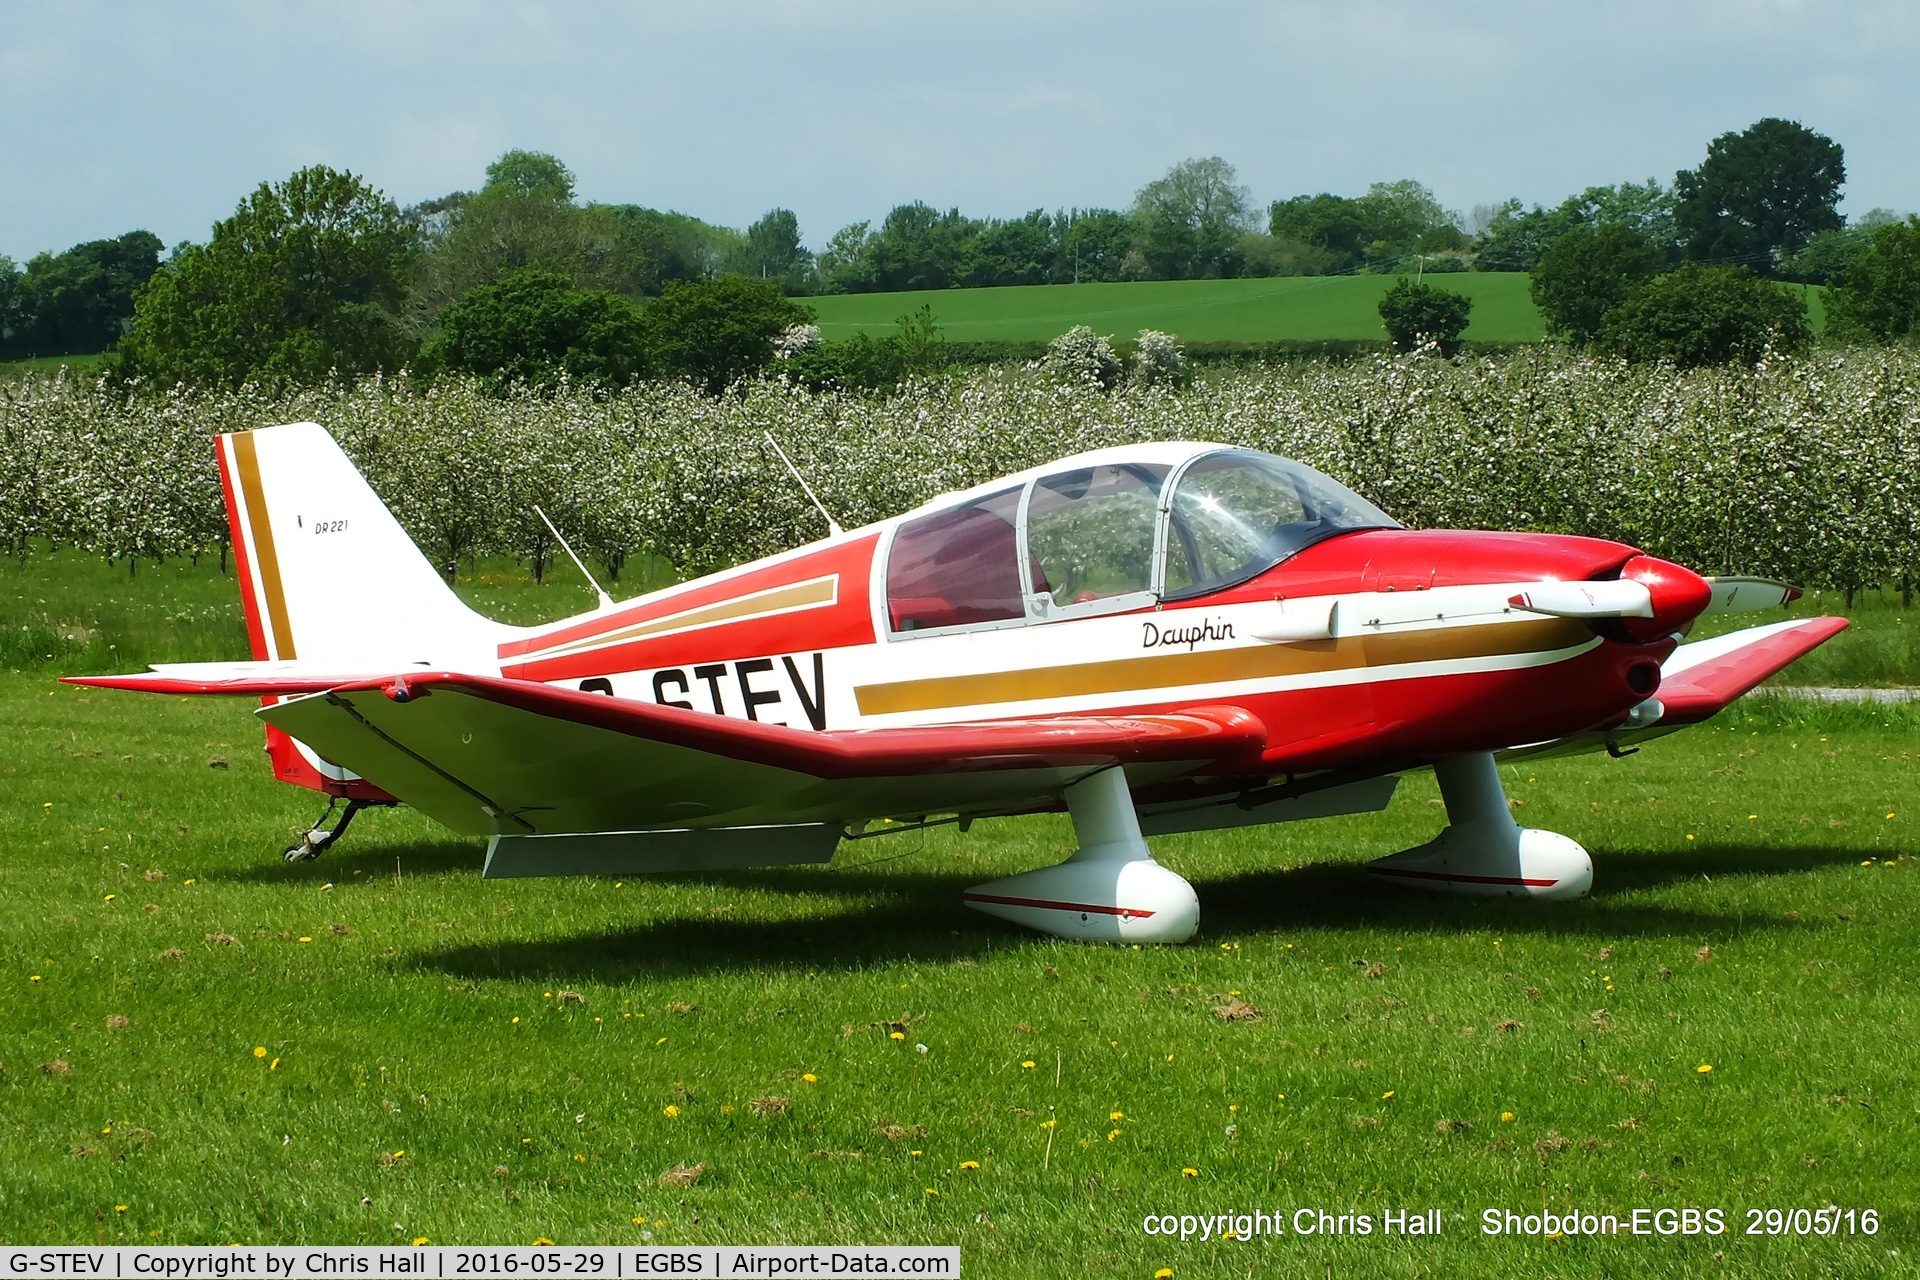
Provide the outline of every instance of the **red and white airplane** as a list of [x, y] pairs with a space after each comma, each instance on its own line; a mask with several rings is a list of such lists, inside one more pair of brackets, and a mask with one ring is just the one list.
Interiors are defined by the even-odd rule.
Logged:
[[487, 837], [486, 877], [629, 874], [828, 861], [843, 839], [991, 816], [1066, 809], [1080, 846], [1064, 863], [973, 887], [964, 900], [982, 911], [1071, 939], [1180, 941], [1194, 933], [1200, 908], [1192, 886], [1155, 862], [1144, 837], [1384, 809], [1402, 772], [1434, 768], [1451, 822], [1434, 841], [1369, 864], [1383, 883], [1554, 899], [1588, 891], [1592, 865], [1579, 843], [1511, 821], [1495, 755], [1612, 750], [1701, 721], [1847, 625], [1836, 618], [1781, 622], [1686, 645], [1680, 636], [1702, 613], [1775, 607], [1798, 593], [1757, 579], [1708, 579], [1619, 543], [1583, 537], [1406, 529], [1350, 490], [1298, 462], [1220, 444], [1159, 442], [1098, 450], [937, 499], [910, 513], [729, 570], [544, 627], [491, 622], [461, 604], [321, 426], [301, 423], [218, 437], [217, 448], [255, 661], [181, 666], [75, 683], [161, 692], [260, 696], [275, 776], [350, 803], [331, 832], [318, 823], [288, 858], [317, 855], [364, 803], [407, 802], [459, 833]]

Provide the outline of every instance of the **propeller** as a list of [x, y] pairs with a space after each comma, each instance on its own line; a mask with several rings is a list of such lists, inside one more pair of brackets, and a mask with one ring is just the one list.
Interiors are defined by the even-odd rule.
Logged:
[[1712, 591], [1711, 601], [1703, 612], [1707, 614], [1753, 612], [1775, 607], [1784, 607], [1803, 596], [1802, 590], [1785, 583], [1769, 579], [1739, 576], [1723, 576], [1706, 579]]

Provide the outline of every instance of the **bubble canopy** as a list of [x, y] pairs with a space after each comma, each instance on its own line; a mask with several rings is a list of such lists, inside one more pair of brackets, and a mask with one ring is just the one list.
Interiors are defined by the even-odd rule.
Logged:
[[1400, 527], [1392, 518], [1350, 490], [1311, 467], [1266, 453], [1218, 446], [1149, 444], [1082, 455], [967, 493], [948, 496], [901, 520], [889, 545], [886, 584], [890, 631], [897, 634], [962, 627], [1001, 626], [1113, 612], [1219, 591], [1252, 578], [1316, 542], [1351, 530]]

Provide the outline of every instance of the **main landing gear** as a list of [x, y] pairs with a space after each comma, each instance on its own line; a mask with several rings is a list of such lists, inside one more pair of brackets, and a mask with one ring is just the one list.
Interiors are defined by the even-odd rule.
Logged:
[[1518, 827], [1511, 816], [1492, 755], [1478, 752], [1437, 762], [1435, 769], [1450, 823], [1433, 841], [1371, 862], [1367, 868], [1371, 875], [1400, 885], [1456, 893], [1558, 899], [1585, 896], [1592, 884], [1592, 864], [1582, 845], [1555, 832]]
[[1197, 929], [1199, 907], [1194, 888], [1180, 876], [1156, 863], [1144, 841], [1122, 767], [1110, 767], [1068, 787], [1064, 793], [1080, 847], [1065, 863], [968, 888], [962, 898], [968, 906], [1027, 927], [1066, 938], [1092, 941], [1183, 942]]
[[301, 862], [315, 859], [343, 835], [358, 812], [374, 803], [366, 800], [350, 799], [336, 824], [329, 831], [324, 825], [338, 803], [340, 797], [330, 797], [328, 807], [308, 831], [302, 836], [300, 842], [286, 849], [282, 857], [288, 862]]

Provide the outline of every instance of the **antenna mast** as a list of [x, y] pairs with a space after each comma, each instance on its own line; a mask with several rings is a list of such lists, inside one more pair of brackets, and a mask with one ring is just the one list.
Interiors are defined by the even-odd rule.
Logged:
[[842, 535], [844, 531], [817, 496], [799, 471], [769, 431], [763, 433], [766, 439], [810, 500], [826, 521], [831, 536], [837, 537]]
[[535, 503], [533, 509], [589, 582], [598, 597], [598, 607], [603, 609], [613, 607], [616, 603], [600, 585], [587, 568], [564, 537], [543, 510]]

